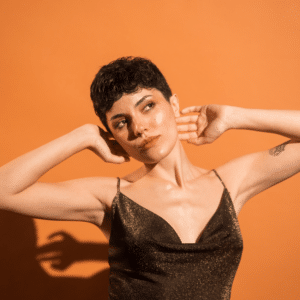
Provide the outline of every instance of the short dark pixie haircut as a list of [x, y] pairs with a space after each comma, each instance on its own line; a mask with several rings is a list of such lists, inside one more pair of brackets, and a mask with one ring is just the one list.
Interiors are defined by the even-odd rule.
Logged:
[[110, 133], [106, 117], [106, 112], [110, 110], [114, 103], [118, 100], [125, 94], [130, 94], [138, 91], [138, 89], [143, 88], [149, 89], [154, 88], [158, 90], [163, 94], [164, 98], [168, 101], [172, 94], [171, 90], [165, 78], [157, 67], [157, 66], [147, 59], [139, 57], [123, 57], [111, 62], [108, 64], [103, 66], [96, 75], [92, 83], [90, 90], [90, 95], [93, 102], [94, 109], [96, 114], [100, 119], [102, 123]]

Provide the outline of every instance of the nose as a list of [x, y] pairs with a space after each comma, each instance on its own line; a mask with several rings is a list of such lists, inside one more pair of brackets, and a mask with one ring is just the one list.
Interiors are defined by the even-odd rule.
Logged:
[[143, 136], [143, 135], [147, 130], [147, 126], [144, 121], [140, 119], [135, 119], [137, 120], [132, 121], [132, 130], [134, 134], [134, 135], [138, 137]]

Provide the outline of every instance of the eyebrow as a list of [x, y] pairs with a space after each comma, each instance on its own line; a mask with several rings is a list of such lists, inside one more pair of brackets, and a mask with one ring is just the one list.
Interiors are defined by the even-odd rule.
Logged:
[[[138, 106], [145, 100], [149, 97], [153, 96], [151, 95], [146, 95], [144, 96], [140, 99], [140, 100], [135, 103], [134, 107], [136, 108]], [[110, 119], [111, 121], [117, 118], [122, 117], [125, 115], [121, 113], [122, 114], [117, 114], [111, 117]]]

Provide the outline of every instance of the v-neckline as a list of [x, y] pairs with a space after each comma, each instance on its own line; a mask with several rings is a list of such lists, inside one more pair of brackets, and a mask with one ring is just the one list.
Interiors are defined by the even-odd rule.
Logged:
[[195, 242], [193, 243], [183, 243], [180, 237], [176, 231], [170, 223], [162, 217], [156, 213], [143, 206], [130, 198], [124, 194], [119, 190], [113, 200], [112, 205], [113, 207], [116, 199], [121, 195], [126, 199], [128, 200], [141, 209], [153, 215], [157, 218], [158, 218], [166, 225], [167, 225], [176, 237], [182, 246], [183, 245], [195, 245], [199, 244], [204, 233], [207, 229], [208, 227], [219, 211], [224, 201], [223, 199], [225, 198], [225, 193], [229, 194], [225, 186], [224, 186], [220, 201], [217, 207], [217, 208], [199, 234]]

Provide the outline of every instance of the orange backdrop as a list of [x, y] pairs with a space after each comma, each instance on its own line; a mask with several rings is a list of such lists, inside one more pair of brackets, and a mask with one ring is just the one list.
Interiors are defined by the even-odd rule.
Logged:
[[[89, 98], [89, 86], [99, 67], [121, 56], [133, 55], [147, 57], [159, 66], [181, 102], [181, 107], [211, 103], [225, 104], [254, 108], [277, 109], [300, 109], [300, 46], [299, 1], [252, 0], [248, 1], [234, 0], [166, 0], [140, 1], [136, 0], [118, 1], [91, 0], [29, 1], [10, 0], [0, 2], [1, 62], [0, 85], [1, 100], [0, 137], [0, 165], [85, 123], [99, 123]], [[26, 219], [5, 215], [2, 220], [7, 220], [0, 229], [1, 243], [8, 245], [0, 257], [2, 262], [10, 258], [12, 278], [17, 278], [21, 270], [25, 270], [27, 278], [21, 277], [22, 281], [29, 278], [41, 287], [39, 293], [45, 296], [36, 299], [50, 299], [54, 289], [56, 299], [68, 299], [67, 295], [73, 295], [73, 299], [91, 299], [96, 295], [105, 300], [107, 284], [107, 245], [104, 237], [96, 227], [89, 224]], [[299, 175], [253, 198], [243, 209], [239, 218], [245, 246], [241, 264], [233, 286], [232, 299], [299, 299], [299, 245], [300, 208], [299, 199]], [[185, 144], [186, 150], [194, 164], [210, 169], [240, 155], [273, 147], [286, 139], [270, 134], [241, 131], [227, 133], [212, 145], [198, 147]], [[140, 163], [134, 162], [124, 165], [107, 165], [89, 151], [83, 151], [50, 171], [41, 180], [52, 182], [87, 176], [121, 176], [135, 169]], [[26, 258], [20, 258], [21, 253], [27, 253], [32, 263], [26, 264]], [[29, 235], [29, 231], [37, 235], [29, 241], [23, 238]], [[19, 249], [18, 259], [9, 249]], [[43, 253], [44, 260], [37, 259], [37, 253]], [[50, 234], [61, 233], [50, 239]], [[34, 287], [27, 285], [32, 294]], [[2, 285], [5, 275], [1, 274]]]

